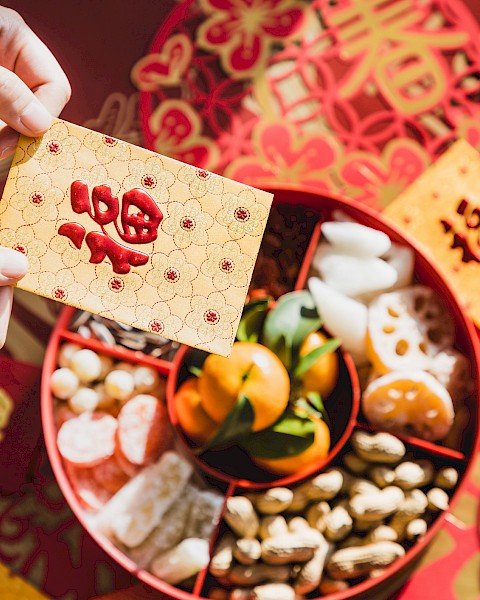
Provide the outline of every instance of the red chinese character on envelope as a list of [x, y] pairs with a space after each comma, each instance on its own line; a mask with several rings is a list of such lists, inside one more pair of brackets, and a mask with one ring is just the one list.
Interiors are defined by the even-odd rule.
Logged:
[[[128, 248], [112, 238], [106, 230], [106, 226], [113, 223], [118, 236], [125, 242], [132, 244], [147, 244], [156, 240], [158, 235], [158, 228], [163, 218], [163, 214], [149, 194], [145, 191], [140, 189], [133, 189], [123, 194], [121, 210], [118, 198], [113, 195], [109, 186], [105, 185], [98, 185], [93, 188], [91, 202], [87, 184], [81, 181], [74, 181], [71, 186], [70, 193], [71, 205], [74, 212], [78, 214], [87, 213], [94, 222], [100, 226], [101, 231], [91, 231], [87, 233], [85, 227], [79, 223], [71, 222], [62, 224], [58, 230], [59, 234], [69, 238], [76, 247], [80, 250], [84, 239], [91, 252], [90, 262], [96, 264], [103, 262], [106, 258], [110, 259], [114, 273], [124, 274], [129, 272], [131, 267], [145, 265], [150, 257], [146, 253]], [[120, 226], [118, 222], [120, 216]]]
[[450, 235], [452, 240], [450, 247], [453, 249], [460, 248], [462, 252], [461, 258], [463, 262], [467, 263], [471, 261], [480, 262], [479, 236], [480, 224], [480, 208], [473, 203], [462, 197], [455, 212], [463, 217], [463, 221], [456, 223], [451, 219], [442, 219], [441, 222], [446, 233]]

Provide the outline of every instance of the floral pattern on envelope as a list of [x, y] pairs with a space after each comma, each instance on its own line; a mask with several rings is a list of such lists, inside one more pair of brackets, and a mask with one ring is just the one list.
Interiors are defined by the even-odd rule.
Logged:
[[29, 258], [30, 270], [17, 287], [212, 352], [229, 355], [272, 201], [272, 195], [102, 134], [56, 119], [50, 130], [40, 138], [21, 137], [0, 205], [0, 243], [23, 253]]

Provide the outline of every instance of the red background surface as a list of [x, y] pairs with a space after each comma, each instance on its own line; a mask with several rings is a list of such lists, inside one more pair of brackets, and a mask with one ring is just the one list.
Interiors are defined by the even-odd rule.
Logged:
[[[106, 97], [113, 92], [120, 92], [129, 95], [136, 91], [130, 80], [130, 70], [134, 63], [147, 52], [153, 37], [161, 29], [164, 18], [176, 3], [172, 0], [138, 0], [122, 3], [117, 0], [19, 0], [2, 4], [20, 12], [30, 26], [51, 49], [69, 77], [72, 87], [72, 99], [62, 114], [65, 119], [80, 124], [98, 115]], [[32, 510], [33, 519], [28, 520], [26, 512], [18, 522], [23, 526], [37, 532], [38, 541], [51, 548], [52, 554], [43, 587], [50, 589], [50, 594], [58, 598], [69, 591], [68, 583], [57, 580], [58, 574], [79, 566], [76, 557], [68, 557], [62, 544], [62, 531], [36, 524], [35, 519], [38, 515]], [[423, 588], [423, 598], [448, 598], [451, 593], [443, 587], [446, 583], [438, 573], [425, 570], [426, 581], [411, 582], [404, 591], [405, 598], [421, 597], [417, 593]], [[53, 509], [58, 505], [61, 509], [61, 499], [48, 497], [50, 474], [44, 475], [43, 465], [39, 464], [33, 481], [40, 500]], [[79, 546], [85, 544], [83, 557], [100, 564], [108, 560], [89, 538], [80, 535], [75, 527], [69, 535], [78, 535]], [[120, 571], [109, 574], [114, 587], [124, 587], [130, 584], [130, 577]], [[36, 580], [28, 564], [14, 563], [13, 567], [29, 579]], [[480, 0], [466, 0], [465, 3], [480, 21]], [[82, 576], [93, 577], [89, 567], [85, 565]], [[92, 593], [103, 591], [92, 584], [88, 586]], [[116, 598], [129, 598], [126, 592], [121, 591]], [[65, 529], [72, 524], [66, 516]], [[0, 543], [0, 559], [10, 558], [3, 555]], [[452, 553], [447, 560], [451, 561], [455, 559]], [[10, 509], [15, 519], [15, 507]], [[457, 548], [457, 558], [462, 557]], [[36, 564], [32, 557], [32, 567]]]

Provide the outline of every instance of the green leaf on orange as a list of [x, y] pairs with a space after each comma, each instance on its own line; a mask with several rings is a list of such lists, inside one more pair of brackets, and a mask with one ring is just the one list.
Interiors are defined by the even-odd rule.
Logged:
[[189, 367], [188, 365], [188, 370], [190, 373], [196, 377], [198, 377], [201, 375], [202, 371], [202, 369], [194, 365], [190, 365]]
[[318, 418], [323, 418], [323, 413], [319, 410], [304, 397], [296, 399], [294, 405], [299, 413], [309, 416], [312, 416]]
[[336, 338], [332, 338], [320, 346], [316, 347], [307, 354], [299, 358], [299, 360], [294, 370], [294, 377], [301, 378], [315, 363], [320, 357], [336, 350], [340, 345], [340, 340]]
[[271, 427], [251, 434], [239, 441], [240, 445], [251, 455], [255, 457], [267, 459], [278, 459], [297, 455], [305, 451], [314, 441], [316, 425], [308, 416], [303, 416], [295, 412], [290, 408], [287, 409], [276, 423]]
[[332, 431], [332, 425], [330, 421], [328, 413], [326, 410], [323, 402], [320, 393], [314, 391], [310, 391], [306, 393], [306, 398], [311, 407], [312, 405], [327, 425], [330, 431]]
[[319, 329], [323, 323], [316, 310], [313, 299], [308, 291], [302, 290], [288, 293], [280, 297], [276, 305], [266, 316], [263, 329], [262, 342], [279, 357], [289, 372], [297, 364], [299, 348], [308, 334]]
[[255, 415], [253, 407], [247, 396], [241, 392], [236, 403], [223, 422], [215, 434], [204, 446], [200, 448], [198, 452], [202, 452], [207, 449], [222, 446], [236, 441], [251, 433]]
[[248, 303], [244, 308], [242, 316], [237, 330], [236, 339], [241, 342], [258, 342], [267, 313], [269, 308], [270, 298], [264, 298]]

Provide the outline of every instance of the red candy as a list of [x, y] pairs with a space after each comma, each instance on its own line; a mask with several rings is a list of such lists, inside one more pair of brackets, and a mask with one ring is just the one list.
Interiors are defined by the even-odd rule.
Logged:
[[142, 470], [142, 466], [131, 463], [123, 454], [120, 448], [117, 439], [117, 445], [115, 451], [115, 458], [118, 464], [123, 471], [131, 478], [135, 476]]
[[64, 459], [76, 466], [91, 467], [103, 462], [114, 454], [115, 446], [115, 435], [118, 427], [117, 420], [109, 414], [98, 412], [84, 413], [63, 423], [59, 430], [57, 438], [58, 448], [60, 453]]
[[65, 422], [77, 417], [77, 414], [72, 411], [66, 404], [60, 404], [56, 409], [55, 416], [57, 428], [60, 428]]
[[79, 467], [72, 464], [66, 463], [66, 471], [74, 491], [77, 497], [83, 506], [88, 509], [97, 511], [112, 497], [113, 493], [98, 483], [93, 476], [92, 469]]
[[92, 473], [97, 483], [113, 494], [117, 492], [123, 485], [129, 481], [130, 477], [121, 467], [115, 456], [112, 457], [92, 468]]
[[172, 434], [168, 422], [167, 409], [155, 396], [141, 394], [131, 399], [123, 406], [118, 416], [118, 429], [117, 436], [120, 453], [133, 465], [145, 465], [154, 461], [163, 452], [172, 445]]

